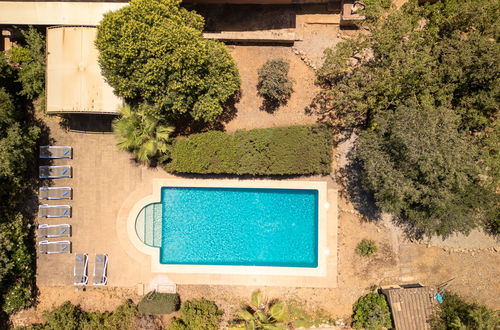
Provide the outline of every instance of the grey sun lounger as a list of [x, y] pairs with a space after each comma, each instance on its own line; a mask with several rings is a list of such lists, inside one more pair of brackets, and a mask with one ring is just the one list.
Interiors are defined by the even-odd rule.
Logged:
[[74, 271], [74, 285], [79, 286], [83, 286], [87, 284], [88, 282], [87, 268], [88, 264], [88, 255], [86, 254], [76, 254], [75, 256]]
[[71, 200], [72, 198], [72, 188], [70, 187], [40, 187], [39, 190], [39, 199], [42, 200]]
[[38, 237], [43, 238], [50, 238], [67, 237], [71, 237], [71, 225], [67, 224], [60, 224], [54, 225], [44, 224], [40, 224], [38, 227]]
[[40, 149], [40, 158], [49, 159], [71, 159], [72, 157], [72, 147], [70, 146], [41, 146]]
[[72, 167], [69, 165], [60, 165], [56, 166], [40, 166], [39, 169], [39, 177], [42, 178], [54, 178], [52, 179], [61, 178], [71, 178], [72, 176]]
[[54, 254], [71, 253], [71, 242], [67, 240], [63, 241], [50, 241], [44, 240], [46, 241], [40, 241], [39, 244], [39, 252], [43, 254]]
[[38, 215], [39, 217], [50, 218], [70, 218], [71, 216], [71, 206], [67, 205], [55, 205], [41, 204], [43, 205], [39, 205], [39, 211]]
[[107, 283], [107, 276], [106, 276], [108, 260], [108, 256], [105, 254], [96, 254], [95, 256], [95, 260], [93, 276], [93, 285], [100, 286], [106, 285]]

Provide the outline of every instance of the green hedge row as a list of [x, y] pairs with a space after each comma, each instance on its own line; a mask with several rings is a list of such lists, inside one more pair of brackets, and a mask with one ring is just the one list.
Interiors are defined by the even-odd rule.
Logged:
[[223, 174], [278, 175], [292, 175], [327, 174], [331, 172], [332, 133], [330, 129], [323, 125], [314, 125], [310, 126], [295, 126], [259, 129], [229, 133], [214, 131], [177, 138], [173, 144], [171, 155], [172, 160], [165, 166], [168, 171], [178, 173]]

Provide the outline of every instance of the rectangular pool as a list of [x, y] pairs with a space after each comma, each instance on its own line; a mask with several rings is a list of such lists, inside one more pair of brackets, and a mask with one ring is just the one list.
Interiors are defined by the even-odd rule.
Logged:
[[162, 187], [161, 195], [162, 207], [162, 235], [160, 253], [160, 264], [223, 265], [294, 267], [318, 267], [318, 190], [294, 189], [214, 188]]

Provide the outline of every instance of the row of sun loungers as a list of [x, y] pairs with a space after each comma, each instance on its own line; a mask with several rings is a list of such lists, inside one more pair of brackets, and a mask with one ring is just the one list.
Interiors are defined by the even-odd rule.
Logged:
[[[83, 286], [88, 284], [88, 276], [87, 272], [88, 264], [88, 254], [75, 254], [74, 275], [74, 285], [79, 286]], [[96, 254], [95, 259], [93, 275], [93, 285], [100, 286], [107, 284], [107, 275], [106, 277], [107, 270], [108, 258], [106, 254]]]
[[[38, 236], [41, 238], [60, 238], [71, 237], [71, 225], [67, 224], [60, 224], [54, 225], [44, 224], [40, 224], [38, 228]], [[88, 282], [88, 276], [87, 272], [88, 264], [88, 254], [75, 254], [75, 259], [73, 275], [73, 281], [75, 286], [85, 286]], [[39, 192], [39, 200], [72, 200], [72, 187], [40, 187]], [[39, 177], [45, 179], [71, 178], [73, 174], [71, 165], [39, 166]], [[60, 254], [71, 253], [71, 240], [52, 241], [44, 240], [39, 242], [39, 252], [43, 254]], [[73, 151], [71, 146], [40, 146], [40, 158], [45, 159], [72, 159], [73, 155]], [[39, 217], [48, 218], [71, 218], [71, 206], [67, 205], [55, 205], [43, 204], [39, 206]], [[95, 259], [93, 277], [93, 285], [107, 285], [107, 274], [108, 256], [105, 254], [96, 254]]]

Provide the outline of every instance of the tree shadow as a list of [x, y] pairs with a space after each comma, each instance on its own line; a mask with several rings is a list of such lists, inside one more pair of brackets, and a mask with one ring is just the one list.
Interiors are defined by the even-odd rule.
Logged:
[[259, 109], [268, 113], [273, 114], [278, 108], [287, 104], [288, 103], [288, 99], [282, 101], [274, 99], [268, 98], [264, 98], [262, 104]]
[[338, 183], [344, 187], [344, 192], [354, 207], [362, 216], [364, 221], [375, 222], [379, 221], [381, 217], [381, 210], [377, 205], [372, 191], [364, 186], [362, 176], [362, 164], [355, 154], [355, 149], [353, 149], [347, 153], [347, 164], [342, 168], [338, 170]]

